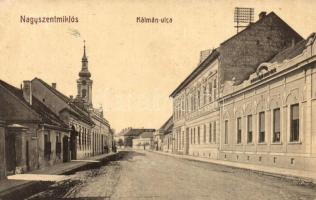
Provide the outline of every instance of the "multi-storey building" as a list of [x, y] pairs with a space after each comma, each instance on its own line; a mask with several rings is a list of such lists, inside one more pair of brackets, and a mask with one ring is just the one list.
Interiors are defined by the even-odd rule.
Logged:
[[249, 77], [249, 75], [256, 71], [259, 64], [270, 59], [283, 49], [297, 43], [303, 38], [298, 34], [273, 12], [267, 15], [263, 12], [259, 14], [259, 19], [256, 23], [251, 23], [248, 27], [222, 43], [219, 47], [211, 51], [207, 57], [203, 51], [201, 54], [201, 61], [197, 67], [193, 71], [170, 95], [173, 99], [173, 119], [174, 123], [173, 132], [173, 151], [175, 152], [218, 159], [218, 153], [220, 141], [219, 133], [220, 121], [220, 116], [218, 100], [219, 94], [222, 90], [224, 83], [228, 81], [232, 81], [237, 85]]
[[316, 118], [316, 37], [313, 33], [310, 37], [297, 43], [282, 51], [266, 62], [260, 64], [254, 73], [247, 79], [237, 86], [232, 82], [226, 82], [220, 97], [220, 119], [221, 123], [220, 154], [219, 158], [224, 160], [270, 166], [285, 168], [290, 168], [309, 171], [316, 171], [316, 126], [315, 124]]

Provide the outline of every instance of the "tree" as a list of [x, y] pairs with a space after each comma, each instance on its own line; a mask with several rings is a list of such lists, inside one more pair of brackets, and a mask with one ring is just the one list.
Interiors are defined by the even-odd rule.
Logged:
[[117, 143], [118, 146], [121, 147], [124, 145], [123, 140], [120, 138]]

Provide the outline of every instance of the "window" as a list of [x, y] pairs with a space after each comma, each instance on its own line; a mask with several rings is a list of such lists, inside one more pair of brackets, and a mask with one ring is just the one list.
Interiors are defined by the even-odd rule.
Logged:
[[201, 104], [200, 99], [200, 91], [198, 89], [197, 96], [197, 102], [198, 100], [197, 104], [197, 108], [200, 108], [200, 102]]
[[216, 143], [216, 121], [214, 121], [213, 130], [213, 142]]
[[273, 110], [273, 142], [280, 142], [280, 109], [278, 108]]
[[207, 93], [206, 86], [203, 86], [203, 105], [206, 104], [206, 103], [207, 99], [206, 101], [207, 97]]
[[192, 137], [193, 133], [192, 132], [192, 128], [190, 128], [190, 141], [191, 145], [193, 142]]
[[212, 123], [210, 123], [209, 126], [209, 143], [213, 142], [212, 141]]
[[252, 143], [253, 141], [253, 137], [252, 122], [252, 115], [248, 115], [247, 118], [247, 134], [248, 132], [247, 137], [247, 143]]
[[217, 81], [218, 80], [214, 79], [214, 85], [213, 83], [214, 91], [214, 100], [216, 100], [216, 96], [217, 94], [216, 93]]
[[193, 130], [194, 134], [194, 144], [196, 144], [196, 139], [195, 130], [195, 126]]
[[195, 110], [194, 109], [193, 104], [194, 106], [194, 97], [195, 96], [191, 95], [191, 104], [190, 108], [191, 106], [191, 111]]
[[228, 144], [228, 120], [225, 120], [225, 122], [224, 127], [225, 125], [224, 129], [225, 133], [224, 138], [224, 144]]
[[200, 126], [198, 126], [198, 144], [200, 144]]
[[204, 123], [203, 128], [203, 142], [206, 143], [206, 126]]
[[264, 143], [265, 141], [265, 114], [264, 112], [260, 112], [259, 115], [259, 143]]
[[182, 133], [182, 148], [184, 148], [184, 130]]
[[237, 118], [237, 144], [240, 144], [241, 142], [242, 135], [241, 122], [241, 118], [239, 118], [241, 117]]
[[86, 97], [86, 89], [82, 89], [82, 96], [83, 98]]
[[296, 104], [291, 106], [291, 113], [290, 118], [291, 116], [290, 122], [291, 127], [290, 132], [291, 130], [290, 135], [290, 142], [297, 141], [299, 141], [299, 104]]
[[212, 84], [213, 83], [209, 82], [209, 86], [208, 90], [209, 89], [208, 94], [209, 96], [208, 95], [209, 99], [209, 102], [213, 101], [212, 100]]
[[57, 133], [56, 138], [56, 156], [59, 158], [61, 158], [61, 144], [60, 133]]
[[51, 150], [50, 134], [50, 132], [48, 132], [44, 134], [44, 157], [46, 160], [50, 160]]

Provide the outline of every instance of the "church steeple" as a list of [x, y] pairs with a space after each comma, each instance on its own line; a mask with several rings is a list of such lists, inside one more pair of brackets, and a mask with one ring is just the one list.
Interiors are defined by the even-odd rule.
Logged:
[[80, 72], [79, 71], [79, 76], [82, 77], [91, 77], [91, 73], [88, 70], [88, 60], [86, 55], [86, 51], [85, 40], [84, 41], [84, 51], [82, 59], [82, 68]]
[[82, 101], [85, 107], [89, 109], [92, 108], [92, 85], [93, 81], [90, 79], [91, 75], [91, 74], [88, 69], [88, 60], [86, 54], [86, 49], [85, 40], [84, 43], [84, 50], [82, 60], [82, 65], [81, 70], [79, 73], [79, 78], [77, 81], [77, 90], [78, 88], [77, 98]]

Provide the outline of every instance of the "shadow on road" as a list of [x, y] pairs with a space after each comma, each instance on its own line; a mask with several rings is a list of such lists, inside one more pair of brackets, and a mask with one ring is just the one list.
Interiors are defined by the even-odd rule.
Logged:
[[[51, 182], [35, 182], [29, 186], [20, 190], [0, 197], [0, 200], [13, 199], [46, 199], [44, 200], [53, 199], [65, 199], [62, 197], [71, 190], [78, 185], [82, 184], [80, 180], [65, 180], [57, 183]], [[124, 160], [130, 160], [136, 156], [144, 156], [145, 154], [135, 152], [127, 151], [121, 151], [117, 153], [100, 160], [100, 162], [89, 163], [81, 167], [69, 171], [63, 174], [66, 175], [73, 175], [77, 173], [85, 173], [89, 170], [89, 176], [97, 176], [99, 172], [100, 168], [106, 165], [118, 165], [117, 161]], [[97, 198], [66, 198], [69, 199], [107, 199], [107, 197]]]

